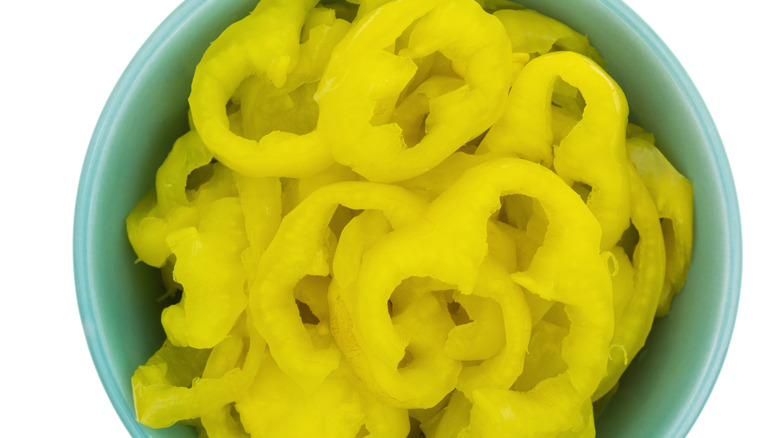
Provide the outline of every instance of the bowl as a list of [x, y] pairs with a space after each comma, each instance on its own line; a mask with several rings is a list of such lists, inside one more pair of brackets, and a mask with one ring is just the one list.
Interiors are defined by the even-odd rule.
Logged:
[[[724, 361], [736, 314], [741, 270], [741, 234], [736, 194], [726, 155], [711, 117], [689, 77], [661, 40], [638, 16], [619, 0], [524, 0], [522, 4], [557, 19], [586, 34], [605, 60], [608, 71], [622, 87], [630, 104], [630, 119], [655, 134], [658, 145], [672, 163], [694, 183], [694, 248], [687, 285], [675, 300], [669, 315], [656, 321], [646, 345], [622, 379], [619, 390], [596, 422], [599, 437], [682, 437], [688, 432], [703, 407]], [[74, 240], [74, 267], [78, 302], [86, 338], [100, 378], [120, 418], [133, 437], [195, 437], [194, 430], [181, 425], [158, 431], [136, 423], [130, 379], [136, 367], [145, 362], [165, 338], [158, 318], [163, 306], [155, 299], [163, 293], [159, 273], [137, 261], [125, 235], [125, 218], [137, 201], [152, 187], [155, 172], [176, 138], [187, 130], [187, 100], [194, 68], [210, 42], [231, 23], [248, 14], [257, 0], [186, 0], [158, 27], [131, 61], [108, 100], [95, 129], [82, 170], [75, 215]]]

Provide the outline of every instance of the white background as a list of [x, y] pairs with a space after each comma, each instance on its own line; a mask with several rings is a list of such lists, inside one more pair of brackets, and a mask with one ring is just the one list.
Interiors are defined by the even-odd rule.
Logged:
[[[78, 315], [72, 270], [72, 220], [80, 169], [92, 131], [107, 97], [128, 62], [154, 28], [177, 6], [179, 0], [137, 0], [130, 2], [100, 0], [43, 1], [3, 1], [0, 5], [0, 139], [4, 160], [0, 177], [0, 265], [2, 296], [0, 303], [0, 402], [0, 422], [3, 436], [48, 436], [119, 437], [128, 436], [103, 390], [89, 355]], [[739, 313], [731, 347], [719, 380], [690, 437], [751, 436], [776, 436], [780, 381], [777, 377], [780, 292], [778, 285], [778, 177], [780, 160], [780, 97], [777, 72], [778, 2], [762, 0], [736, 2], [692, 0], [625, 0], [657, 32], [681, 61], [705, 100], [720, 131], [736, 181], [743, 224], [744, 266]]]

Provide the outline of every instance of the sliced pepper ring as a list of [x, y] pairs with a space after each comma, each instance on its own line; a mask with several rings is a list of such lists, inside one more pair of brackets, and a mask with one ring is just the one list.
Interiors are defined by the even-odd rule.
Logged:
[[[315, 98], [320, 105], [319, 132], [332, 143], [332, 151], [335, 159], [372, 181], [391, 182], [407, 179], [421, 174], [438, 164], [454, 151], [489, 128], [498, 118], [504, 107], [512, 69], [510, 45], [506, 32], [496, 18], [486, 13], [474, 2], [467, 0], [398, 0], [381, 6], [356, 23], [334, 52]], [[389, 123], [396, 100], [417, 69], [412, 59], [426, 56], [438, 50], [451, 60], [468, 62], [464, 86], [431, 100], [425, 135], [415, 147], [407, 147], [401, 129], [396, 123]], [[385, 50], [417, 19], [409, 37], [409, 45], [396, 55]]]
[[[606, 362], [606, 349], [612, 332], [611, 293], [609, 277], [598, 251], [599, 225], [578, 196], [550, 171], [538, 165], [518, 159], [496, 159], [468, 170], [433, 202], [417, 222], [395, 230], [377, 241], [364, 255], [355, 285], [360, 294], [345, 295], [344, 300], [352, 300], [353, 332], [356, 343], [365, 356], [366, 372], [357, 374], [365, 380], [371, 379], [388, 397], [412, 407], [433, 407], [450, 389], [439, 376], [440, 385], [426, 384], [427, 393], [412, 390], [417, 381], [396, 368], [405, 353], [406, 343], [394, 330], [385, 305], [396, 287], [405, 279], [412, 277], [429, 277], [454, 286], [463, 293], [471, 293], [477, 280], [477, 274], [487, 252], [486, 238], [488, 217], [498, 209], [500, 195], [520, 193], [540, 199], [551, 220], [558, 221], [545, 238], [549, 247], [574, 246], [564, 250], [574, 261], [583, 262], [583, 267], [576, 267], [577, 279], [589, 279], [581, 298], [572, 290], [573, 274], [549, 267], [536, 274], [532, 265], [529, 278], [550, 281], [541, 275], [553, 271], [568, 278], [561, 287], [546, 292], [546, 298], [560, 299], [582, 306], [582, 312], [574, 310], [572, 315], [576, 328], [572, 333], [572, 340], [590, 350], [585, 359], [570, 358], [573, 381], [570, 385], [573, 393], [590, 387], [591, 394], [601, 376], [597, 371], [600, 362]], [[548, 254], [540, 258], [537, 254], [537, 265], [550, 264], [555, 257]], [[418, 370], [419, 375], [437, 375], [430, 370]], [[583, 399], [576, 399], [574, 404], [578, 410]]]
[[211, 348], [227, 335], [246, 306], [245, 279], [241, 256], [242, 251], [247, 247], [244, 219], [239, 201], [236, 197], [225, 197], [208, 204], [202, 211], [202, 216], [197, 228], [191, 227], [175, 231], [168, 236], [166, 242], [177, 259], [172, 273], [184, 290], [180, 302], [167, 307], [162, 311], [161, 321], [169, 340], [175, 345], [199, 348]]
[[429, 394], [450, 390], [455, 386], [461, 363], [445, 354], [445, 341], [454, 324], [447, 310], [446, 302], [432, 292], [451, 288], [436, 281], [422, 278], [410, 278], [396, 288], [392, 298], [392, 323], [399, 336], [408, 341], [406, 351], [410, 360], [396, 365], [405, 377], [391, 394], [385, 391], [374, 376], [375, 372], [384, 372], [373, 368], [366, 354], [356, 340], [353, 322], [355, 294], [355, 283], [364, 253], [379, 239], [392, 230], [392, 226], [379, 212], [367, 211], [354, 219], [345, 227], [334, 258], [334, 274], [329, 293], [329, 299], [331, 310], [332, 332], [346, 358], [359, 378], [373, 394], [388, 405], [404, 408], [421, 406], [418, 393]]
[[598, 53], [588, 42], [587, 38], [564, 24], [558, 21], [532, 10], [526, 9], [513, 10], [509, 9], [502, 9], [493, 13], [505, 27], [511, 41], [513, 51], [518, 52], [542, 55], [547, 53], [556, 48], [561, 50], [572, 51], [585, 55], [599, 63], [604, 64]]
[[406, 411], [381, 404], [363, 390], [347, 365], [343, 364], [316, 387], [306, 390], [299, 386], [298, 382], [282, 371], [270, 355], [266, 352], [254, 383], [236, 404], [237, 411], [241, 414], [242, 422], [253, 437], [308, 437], [339, 438], [360, 436], [361, 427], [368, 431], [371, 436], [381, 438], [403, 438], [408, 435], [409, 423]]
[[669, 312], [672, 299], [682, 288], [686, 280], [691, 258], [693, 234], [693, 186], [684, 176], [679, 173], [657, 148], [647, 141], [640, 138], [629, 138], [627, 142], [627, 148], [630, 159], [657, 206], [658, 214], [663, 219], [662, 228], [666, 250], [666, 272], [662, 295], [658, 305], [657, 316], [662, 316]]
[[[602, 249], [611, 249], [617, 242], [629, 224], [630, 198], [625, 141], [628, 107], [624, 94], [620, 88], [598, 64], [584, 56], [573, 52], [553, 52], [531, 60], [520, 73], [511, 90], [509, 106], [503, 116], [490, 130], [480, 145], [480, 151], [513, 152], [523, 158], [555, 168], [556, 173], [570, 185], [578, 181], [592, 187], [587, 203], [603, 228]], [[551, 97], [556, 81], [559, 77], [580, 90], [586, 102], [582, 118], [557, 145], [553, 144]]]
[[[353, 332], [356, 342], [365, 354], [372, 374], [368, 375], [390, 397], [409, 384], [402, 385], [404, 377], [396, 368], [404, 353], [405, 343], [394, 331], [385, 304], [397, 285], [404, 279], [415, 276], [428, 276], [455, 286], [463, 293], [471, 293], [476, 282], [476, 273], [486, 254], [486, 224], [489, 216], [498, 208], [500, 195], [520, 193], [539, 200], [550, 221], [544, 242], [527, 270], [512, 276], [515, 281], [545, 298], [565, 302], [571, 322], [571, 330], [562, 352], [569, 368], [563, 375], [542, 383], [525, 395], [505, 390], [480, 389], [473, 392], [472, 429], [488, 437], [503, 430], [516, 432], [539, 420], [526, 414], [543, 415], [552, 424], [539, 424], [540, 429], [566, 430], [574, 427], [583, 403], [595, 389], [602, 375], [613, 327], [610, 278], [599, 251], [600, 227], [579, 196], [554, 174], [541, 166], [519, 159], [496, 159], [468, 170], [433, 202], [417, 222], [395, 230], [379, 240], [365, 252], [355, 286], [361, 293], [354, 296]], [[413, 401], [422, 406], [431, 407], [446, 393], [446, 386], [444, 394], [430, 394]], [[546, 412], [551, 407], [538, 399], [556, 393], [558, 413]], [[506, 420], [505, 412], [513, 412], [516, 420]]]
[[295, 285], [307, 275], [326, 276], [331, 274], [329, 250], [327, 246], [328, 224], [339, 204], [354, 209], [377, 209], [383, 211], [393, 223], [404, 223], [416, 218], [425, 202], [411, 193], [399, 187], [366, 182], [341, 182], [328, 185], [312, 193], [284, 217], [274, 238], [260, 259], [255, 280], [250, 286], [249, 306], [258, 330], [268, 342], [271, 353], [281, 369], [296, 380], [305, 388], [313, 388], [325, 379], [327, 375], [338, 367], [341, 355], [336, 345], [332, 344], [322, 348], [315, 346], [300, 317], [294, 294]]
[[193, 124], [206, 145], [223, 164], [242, 174], [253, 177], [298, 177], [312, 174], [329, 167], [332, 163], [328, 146], [315, 131], [302, 135], [279, 131], [270, 132], [257, 141], [242, 137], [232, 132], [225, 106], [242, 81], [252, 75], [266, 75], [277, 88], [296, 89], [302, 82], [288, 84], [288, 75], [299, 61], [301, 32], [308, 13], [318, 0], [263, 0], [249, 16], [227, 28], [207, 50], [195, 71], [190, 98]]
[[171, 151], [157, 171], [155, 179], [155, 190], [149, 192], [133, 209], [126, 220], [126, 226], [129, 240], [140, 260], [152, 266], [161, 267], [172, 253], [165, 243], [165, 239], [170, 232], [196, 224], [199, 216], [196, 210], [190, 207], [186, 189], [188, 175], [197, 168], [207, 165], [212, 159], [212, 155], [194, 131], [189, 131], [176, 140]]
[[508, 270], [489, 255], [480, 268], [479, 278], [472, 295], [493, 299], [499, 306], [503, 317], [504, 345], [498, 354], [476, 365], [464, 365], [457, 384], [458, 389], [471, 399], [474, 390], [482, 388], [507, 389], [511, 387], [523, 370], [526, 355], [531, 333], [531, 319], [529, 310], [521, 287], [510, 279]]
[[167, 341], [147, 362], [135, 371], [132, 380], [134, 402], [138, 420], [148, 426], [158, 428], [170, 426], [181, 420], [196, 418], [217, 411], [226, 405], [239, 399], [255, 378], [266, 344], [252, 327], [247, 327], [243, 320], [239, 320], [229, 335], [212, 350], [199, 350], [188, 347], [176, 347]]
[[633, 256], [634, 277], [632, 283], [633, 292], [620, 315], [616, 315], [615, 329], [611, 345], [612, 350], [619, 350], [615, 353], [611, 352], [607, 366], [607, 371], [593, 397], [593, 401], [597, 400], [609, 392], [642, 347], [651, 329], [661, 295], [665, 276], [666, 260], [663, 236], [656, 207], [650, 194], [644, 185], [635, 168], [630, 166], [630, 179], [632, 195], [631, 220], [638, 232], [639, 240], [634, 249]]

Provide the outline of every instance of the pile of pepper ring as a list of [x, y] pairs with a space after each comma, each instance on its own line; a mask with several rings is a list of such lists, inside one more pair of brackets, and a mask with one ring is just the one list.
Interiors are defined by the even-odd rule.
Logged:
[[128, 237], [140, 261], [160, 268], [170, 305], [161, 313], [165, 344], [131, 377], [138, 422], [157, 428], [188, 423], [209, 437], [397, 437], [462, 438], [594, 436], [594, 407], [614, 393], [621, 375], [642, 347], [655, 317], [664, 315], [686, 280], [692, 245], [692, 186], [655, 147], [653, 135], [628, 122], [628, 101], [585, 36], [548, 17], [506, 2], [463, 0], [369, 0], [320, 4], [315, 0], [262, 0], [247, 17], [231, 25], [211, 44], [195, 70], [190, 98], [190, 131], [179, 138], [157, 172], [155, 186], [127, 216]]

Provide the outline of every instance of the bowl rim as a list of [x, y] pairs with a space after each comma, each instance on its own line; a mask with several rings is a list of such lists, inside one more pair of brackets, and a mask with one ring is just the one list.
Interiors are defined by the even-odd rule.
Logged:
[[725, 241], [728, 258], [731, 262], [724, 273], [723, 288], [726, 292], [722, 298], [720, 313], [722, 317], [715, 338], [718, 342], [711, 345], [705, 367], [700, 372], [700, 381], [684, 410], [674, 418], [674, 423], [668, 429], [672, 436], [685, 437], [690, 430], [703, 409], [713, 389], [721, 370], [730, 344], [737, 315], [742, 273], [742, 237], [741, 222], [735, 184], [725, 149], [713, 119], [704, 101], [687, 72], [658, 34], [635, 12], [621, 0], [596, 0], [633, 30], [665, 67], [674, 83], [692, 110], [693, 116], [705, 140], [705, 146], [713, 160], [719, 192], [723, 201], [726, 229]]
[[[79, 312], [88, 346], [95, 368], [112, 405], [127, 429], [134, 436], [149, 436], [136, 420], [132, 406], [128, 407], [106, 352], [107, 342], [96, 306], [96, 294], [95, 281], [89, 269], [93, 255], [90, 251], [92, 241], [90, 224], [94, 223], [95, 177], [105, 164], [104, 152], [106, 139], [110, 137], [115, 127], [115, 116], [123, 111], [126, 104], [126, 97], [134, 88], [149, 59], [155, 55], [171, 36], [188, 23], [191, 17], [215, 0], [184, 0], [153, 32], [134, 56], [120, 77], [106, 102], [94, 129], [82, 166], [75, 207], [73, 245], [73, 266]], [[705, 368], [700, 373], [700, 382], [684, 411], [678, 413], [669, 429], [676, 436], [685, 436], [700, 414], [714, 386], [726, 356], [735, 324], [740, 291], [742, 264], [742, 242], [739, 210], [735, 186], [725, 150], [713, 120], [702, 98], [684, 68], [657, 34], [627, 5], [620, 0], [594, 0], [633, 30], [665, 67], [677, 88], [692, 108], [693, 115], [704, 136], [707, 149], [713, 159], [716, 178], [725, 208], [726, 238], [728, 256], [731, 262], [724, 274], [724, 288], [726, 292], [721, 309], [722, 323], [718, 326], [717, 341], [711, 346]]]
[[90, 251], [92, 238], [90, 224], [94, 222], [93, 206], [96, 198], [95, 179], [99, 169], [105, 165], [104, 151], [106, 138], [110, 138], [115, 127], [115, 116], [122, 112], [127, 103], [126, 96], [133, 90], [148, 62], [174, 34], [187, 24], [190, 17], [212, 0], [184, 0], [153, 32], [142, 45], [123, 72], [109, 96], [101, 112], [92, 135], [83, 164], [77, 193], [74, 222], [73, 249], [73, 262], [76, 291], [79, 311], [89, 351], [101, 382], [115, 410], [125, 427], [132, 436], [149, 436], [135, 417], [134, 407], [126, 405], [126, 401], [119, 384], [114, 375], [110, 361], [106, 353], [107, 342], [96, 306], [96, 291], [94, 278], [89, 269], [93, 255]]

